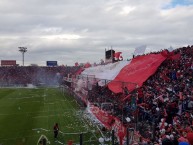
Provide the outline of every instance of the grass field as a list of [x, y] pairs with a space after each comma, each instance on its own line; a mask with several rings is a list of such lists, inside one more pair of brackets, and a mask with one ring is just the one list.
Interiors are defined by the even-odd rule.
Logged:
[[[15, 89], [7, 88], [5, 89], [0, 89], [0, 145], [36, 145], [39, 138], [42, 134], [46, 135], [52, 144], [60, 144], [64, 143], [67, 144], [67, 141], [71, 139], [72, 140], [77, 143], [79, 143], [79, 134], [75, 133], [86, 132], [83, 136], [85, 142], [84, 145], [99, 144], [95, 142], [89, 142], [89, 140], [98, 140], [95, 135], [97, 135], [94, 128], [87, 123], [83, 118], [79, 107], [75, 100], [71, 97], [67, 95], [62, 95], [57, 88], [48, 88], [28, 89], [22, 88]], [[55, 142], [53, 135], [53, 127], [56, 122], [59, 124], [59, 128], [62, 133], [59, 133], [58, 140], [60, 142]], [[70, 133], [72, 134], [65, 134]]]

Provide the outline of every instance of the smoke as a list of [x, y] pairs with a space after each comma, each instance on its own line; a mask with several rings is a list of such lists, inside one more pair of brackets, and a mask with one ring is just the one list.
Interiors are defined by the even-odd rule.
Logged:
[[59, 72], [57, 72], [57, 73], [52, 70], [50, 70], [47, 68], [40, 68], [42, 67], [38, 68], [36, 73], [34, 75], [33, 79], [33, 83], [35, 83], [35, 85], [46, 86], [59, 86], [61, 80], [61, 76]]

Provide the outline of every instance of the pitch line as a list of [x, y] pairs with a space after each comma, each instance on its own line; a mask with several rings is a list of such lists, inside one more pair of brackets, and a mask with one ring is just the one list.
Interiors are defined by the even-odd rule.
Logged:
[[31, 97], [22, 97], [16, 98], [18, 97], [14, 98], [7, 98], [10, 99], [26, 99], [35, 98], [39, 98], [43, 96], [33, 96]]
[[[71, 133], [67, 133], [60, 131], [58, 131], [62, 134], [68, 134], [72, 135], [79, 134], [84, 133], [82, 134], [88, 133], [88, 131], [84, 132], [77, 132]], [[51, 132], [53, 130], [49, 130], [42, 128], [35, 128], [31, 130], [34, 130], [32, 131], [42, 130], [47, 132]]]

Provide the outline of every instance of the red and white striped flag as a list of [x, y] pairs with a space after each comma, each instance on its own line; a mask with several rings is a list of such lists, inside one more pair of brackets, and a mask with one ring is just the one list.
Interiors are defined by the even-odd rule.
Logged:
[[145, 45], [141, 45], [143, 46], [136, 47], [134, 53], [134, 55], [139, 55], [144, 54], [147, 46]]

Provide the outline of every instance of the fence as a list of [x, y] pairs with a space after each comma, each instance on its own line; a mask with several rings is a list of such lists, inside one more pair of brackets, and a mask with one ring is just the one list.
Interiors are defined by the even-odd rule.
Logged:
[[[142, 136], [146, 138], [146, 137], [149, 138], [150, 134], [152, 137], [152, 133], [147, 134], [148, 131], [152, 130], [153, 126], [148, 123], [145, 122], [145, 118], [141, 120], [138, 115], [137, 108], [136, 104], [134, 103], [129, 105], [124, 103], [128, 101], [133, 102], [137, 102], [130, 96], [128, 96], [130, 92], [125, 88], [129, 86], [136, 88], [138, 87], [135, 83], [127, 82], [121, 82], [109, 80], [95, 78], [93, 75], [79, 75], [77, 76], [72, 76], [72, 78], [65, 78], [65, 80], [71, 83], [71, 85], [65, 86], [65, 90], [73, 96], [74, 96], [77, 101], [79, 104], [83, 105], [88, 105], [88, 103], [98, 107], [112, 115], [114, 115], [118, 117], [127, 128], [130, 127], [134, 128], [134, 130], [139, 131]], [[109, 82], [117, 84], [122, 87], [122, 92], [119, 94], [115, 94], [119, 96], [119, 101], [116, 100], [115, 95], [110, 90], [106, 89], [107, 86]], [[130, 115], [134, 117], [131, 120], [131, 122], [127, 122], [126, 117]], [[140, 136], [141, 135], [139, 135], [135, 133], [134, 136], [134, 140], [138, 140]], [[126, 107], [126, 106], [130, 106], [131, 107], [127, 108]], [[127, 113], [127, 109], [130, 110]]]

